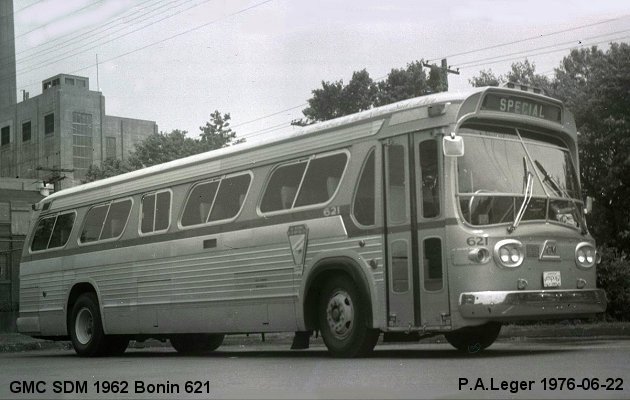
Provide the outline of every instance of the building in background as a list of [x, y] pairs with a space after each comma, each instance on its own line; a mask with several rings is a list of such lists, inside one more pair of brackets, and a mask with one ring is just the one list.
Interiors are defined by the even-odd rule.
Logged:
[[30, 98], [25, 94], [22, 102], [0, 109], [0, 177], [31, 178], [57, 183], [56, 190], [80, 184], [91, 164], [100, 165], [103, 160], [110, 158], [125, 159], [137, 144], [158, 130], [155, 121], [150, 121], [106, 115], [105, 108], [105, 98], [101, 92], [89, 90], [89, 78], [73, 75], [61, 74], [42, 81], [42, 94]]
[[123, 159], [133, 150], [135, 145], [157, 131], [157, 123], [152, 121], [106, 115], [105, 98], [101, 92], [90, 90], [88, 77], [61, 74], [42, 81], [42, 94], [30, 98], [27, 92], [22, 92], [22, 101], [17, 103], [15, 43], [12, 0], [0, 0], [0, 177], [35, 179], [54, 183], [57, 190], [80, 184], [90, 165], [99, 165], [107, 158]]
[[22, 179], [0, 178], [0, 332], [15, 331], [15, 320], [17, 316], [19, 296], [18, 290], [19, 286], [19, 265], [25, 238], [28, 231], [31, 206], [43, 198], [41, 181], [33, 179]]

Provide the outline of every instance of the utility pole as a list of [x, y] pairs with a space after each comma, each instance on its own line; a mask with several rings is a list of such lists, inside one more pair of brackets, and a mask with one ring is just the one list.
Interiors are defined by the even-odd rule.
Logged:
[[459, 69], [456, 70], [450, 69], [447, 63], [447, 59], [441, 59], [441, 67], [434, 64], [430, 64], [426, 62], [423, 62], [423, 66], [430, 68], [432, 72], [436, 72], [440, 74], [440, 80], [443, 91], [448, 91], [448, 74], [454, 74], [459, 75]]
[[60, 185], [60, 181], [66, 178], [66, 176], [60, 174], [63, 172], [74, 172], [74, 169], [70, 169], [56, 168], [55, 167], [49, 168], [38, 166], [36, 170], [48, 171], [52, 173], [43, 179], [44, 186], [51, 183], [54, 185], [54, 192], [61, 190]]

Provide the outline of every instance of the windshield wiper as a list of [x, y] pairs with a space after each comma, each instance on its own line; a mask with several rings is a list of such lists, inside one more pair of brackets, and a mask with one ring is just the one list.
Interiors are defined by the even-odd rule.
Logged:
[[580, 217], [581, 221], [580, 224], [581, 234], [587, 234], [585, 216], [580, 212], [577, 204], [575, 201], [564, 188], [563, 188], [550, 176], [542, 165], [537, 159], [534, 162], [536, 166], [544, 176], [543, 183], [545, 183], [555, 191], [559, 195], [563, 197], [567, 198], [571, 201], [576, 212]]
[[526, 175], [526, 184], [524, 190], [524, 198], [520, 208], [514, 219], [513, 223], [507, 229], [508, 233], [513, 233], [520, 223], [523, 217], [533, 195], [533, 175], [526, 167], [524, 163]]

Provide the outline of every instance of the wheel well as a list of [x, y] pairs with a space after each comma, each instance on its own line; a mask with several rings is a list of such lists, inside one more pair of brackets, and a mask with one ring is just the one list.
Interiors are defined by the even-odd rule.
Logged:
[[72, 309], [76, 301], [81, 294], [92, 292], [96, 295], [96, 290], [91, 284], [83, 282], [85, 283], [78, 283], [73, 286], [70, 292], [67, 304], [67, 310], [66, 314], [67, 324], [69, 324], [72, 312]]
[[360, 294], [368, 308], [369, 322], [370, 326], [372, 323], [372, 309], [368, 286], [362, 274], [358, 268], [347, 262], [338, 262], [322, 264], [315, 267], [315, 271], [308, 280], [305, 289], [305, 298], [303, 306], [305, 325], [307, 330], [314, 330], [319, 329], [319, 324], [317, 316], [317, 309], [322, 290], [328, 280], [338, 276], [343, 276], [354, 282], [358, 289]]

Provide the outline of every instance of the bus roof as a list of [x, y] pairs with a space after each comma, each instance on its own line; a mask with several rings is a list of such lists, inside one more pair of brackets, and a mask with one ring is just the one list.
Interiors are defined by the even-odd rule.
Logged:
[[87, 191], [91, 191], [148, 176], [173, 170], [206, 161], [216, 160], [239, 153], [254, 151], [258, 149], [283, 142], [297, 140], [331, 130], [378, 118], [383, 118], [393, 113], [439, 103], [463, 101], [471, 95], [483, 91], [488, 88], [474, 88], [466, 91], [452, 92], [445, 92], [417, 97], [330, 120], [298, 128], [291, 132], [274, 135], [271, 130], [266, 138], [247, 142], [190, 156], [104, 179], [62, 190], [44, 198], [41, 202], [47, 202]]

